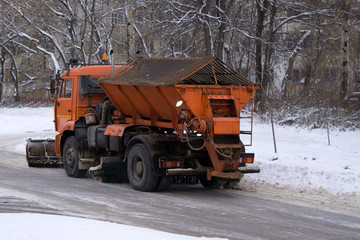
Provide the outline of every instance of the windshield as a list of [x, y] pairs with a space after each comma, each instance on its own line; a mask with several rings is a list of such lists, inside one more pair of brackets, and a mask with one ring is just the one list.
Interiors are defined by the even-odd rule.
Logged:
[[88, 76], [84, 75], [81, 75], [80, 78], [80, 90], [79, 92], [81, 96], [87, 94], [93, 94], [104, 93], [104, 92], [98, 83], [99, 78], [92, 78]]

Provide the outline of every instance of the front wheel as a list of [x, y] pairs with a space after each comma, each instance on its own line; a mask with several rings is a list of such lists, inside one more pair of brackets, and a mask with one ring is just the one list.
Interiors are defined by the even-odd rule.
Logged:
[[81, 170], [79, 169], [80, 149], [79, 145], [74, 136], [71, 136], [66, 139], [63, 150], [63, 154], [62, 158], [64, 167], [66, 174], [70, 177], [81, 178], [86, 176], [87, 170]]
[[128, 178], [130, 183], [135, 190], [142, 191], [153, 191], [156, 187], [159, 181], [158, 177], [155, 177], [152, 164], [150, 154], [147, 148], [144, 144], [139, 143], [133, 146], [130, 150], [128, 157], [127, 164], [127, 168]]

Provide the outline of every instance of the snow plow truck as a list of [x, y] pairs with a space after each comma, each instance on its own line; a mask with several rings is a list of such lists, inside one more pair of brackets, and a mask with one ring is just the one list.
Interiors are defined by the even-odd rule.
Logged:
[[[247, 166], [254, 162], [254, 153], [245, 153], [245, 146], [251, 145], [253, 110], [253, 97], [258, 87], [216, 57], [194, 58], [154, 58], [138, 57], [123, 65], [96, 65], [82, 66], [73, 59], [60, 79], [51, 80], [51, 91], [53, 95], [55, 129], [58, 133], [54, 139], [28, 139], [26, 147], [26, 157], [29, 167], [38, 167], [62, 165], [68, 176], [78, 178], [91, 174], [104, 182], [129, 182], [136, 191], [164, 191], [174, 182], [199, 181], [205, 187], [214, 187], [220, 182], [239, 181], [245, 173], [256, 173], [260, 171], [258, 167]], [[240, 120], [251, 120], [246, 129], [240, 129]], [[250, 136], [250, 143], [242, 143], [241, 136]]]

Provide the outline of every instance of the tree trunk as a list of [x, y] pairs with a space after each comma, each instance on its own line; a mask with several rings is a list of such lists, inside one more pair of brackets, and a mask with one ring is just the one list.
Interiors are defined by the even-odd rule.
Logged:
[[295, 53], [289, 58], [288, 63], [288, 67], [286, 71], [285, 76], [282, 82], [282, 99], [286, 101], [287, 101], [288, 97], [288, 83], [292, 81], [293, 81], [293, 67], [297, 53]]
[[[256, 72], [256, 83], [261, 86], [262, 80], [262, 52], [262, 38], [264, 27], [265, 13], [260, 3], [260, 1], [256, 1], [257, 11], [257, 20], [256, 31], [255, 52]], [[264, 2], [263, 7], [266, 3], [267, 6], [268, 0], [264, 0]], [[260, 88], [258, 92], [261, 91]]]
[[263, 36], [264, 26], [265, 16], [265, 12], [268, 6], [268, 0], [264, 0], [262, 6], [260, 0], [258, 0], [257, 2], [256, 0], [257, 14], [256, 34], [255, 47], [255, 56], [256, 80], [256, 84], [260, 86], [260, 88], [257, 92], [255, 96], [255, 101], [260, 104], [258, 110], [262, 111], [261, 107], [262, 103], [261, 103], [264, 90], [263, 88], [262, 90], [263, 76], [263, 66], [262, 62], [263, 46]]
[[91, 11], [90, 15], [86, 16], [90, 19], [91, 32], [90, 37], [88, 57], [87, 61], [89, 65], [90, 64], [92, 63], [92, 59], [94, 50], [93, 44], [95, 31], [96, 26], [95, 25], [95, 10], [96, 0], [93, 0], [92, 5]]
[[132, 0], [127, 0], [126, 4], [127, 20], [127, 47], [128, 45], [127, 54], [127, 58], [130, 59], [134, 57], [135, 55], [135, 44], [134, 33], [133, 14], [134, 4], [133, 6], [134, 1]]
[[[204, 36], [205, 52], [205, 56], [212, 56], [211, 36], [210, 27], [210, 23], [208, 22], [204, 19], [203, 26]], [[205, 5], [205, 6], [203, 9], [203, 13], [205, 14], [209, 14], [209, 4], [206, 0]]]
[[[19, 85], [19, 80], [16, 67], [15, 66], [15, 70], [14, 68], [15, 64], [13, 62], [10, 67], [10, 74], [12, 79], [13, 79], [15, 91], [14, 94], [14, 99], [16, 102], [20, 102]], [[12, 72], [15, 71], [15, 73]]]
[[224, 60], [224, 50], [225, 32], [224, 34], [225, 26], [225, 20], [224, 16], [219, 9], [220, 9], [223, 11], [225, 11], [225, 0], [216, 0], [216, 6], [218, 7], [217, 16], [220, 21], [220, 25], [218, 30], [218, 34], [216, 43], [216, 47], [217, 57], [221, 59], [222, 60]]
[[348, 24], [344, 23], [343, 22], [342, 32], [341, 47], [342, 45], [341, 52], [342, 56], [341, 69], [341, 81], [339, 99], [339, 105], [342, 105], [344, 99], [348, 92], [348, 85], [349, 67], [349, 37], [348, 30], [346, 26]]
[[0, 57], [1, 70], [0, 75], [1, 75], [0, 82], [0, 102], [1, 104], [3, 90], [3, 86], [5, 81], [5, 68], [4, 64], [5, 62], [5, 58], [4, 54], [5, 55], [4, 51], [2, 51], [2, 55], [4, 56]]
[[306, 65], [305, 75], [304, 86], [304, 91], [307, 92], [308, 92], [311, 85], [312, 71], [312, 64], [310, 59], [309, 61], [311, 62], [307, 62]]
[[268, 91], [269, 86], [272, 81], [271, 64], [272, 55], [274, 51], [273, 52], [273, 48], [271, 45], [273, 44], [274, 40], [274, 35], [273, 28], [274, 30], [275, 19], [277, 11], [276, 0], [274, 0], [271, 7], [271, 12], [270, 17], [268, 34], [267, 43], [265, 49], [265, 58], [263, 72], [262, 89], [263, 87], [262, 98], [263, 105], [265, 101], [265, 97]]

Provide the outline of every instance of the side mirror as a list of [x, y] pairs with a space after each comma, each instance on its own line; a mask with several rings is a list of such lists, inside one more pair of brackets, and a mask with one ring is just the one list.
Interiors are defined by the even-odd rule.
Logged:
[[56, 90], [56, 82], [53, 78], [50, 82], [50, 91], [51, 95], [54, 95]]

